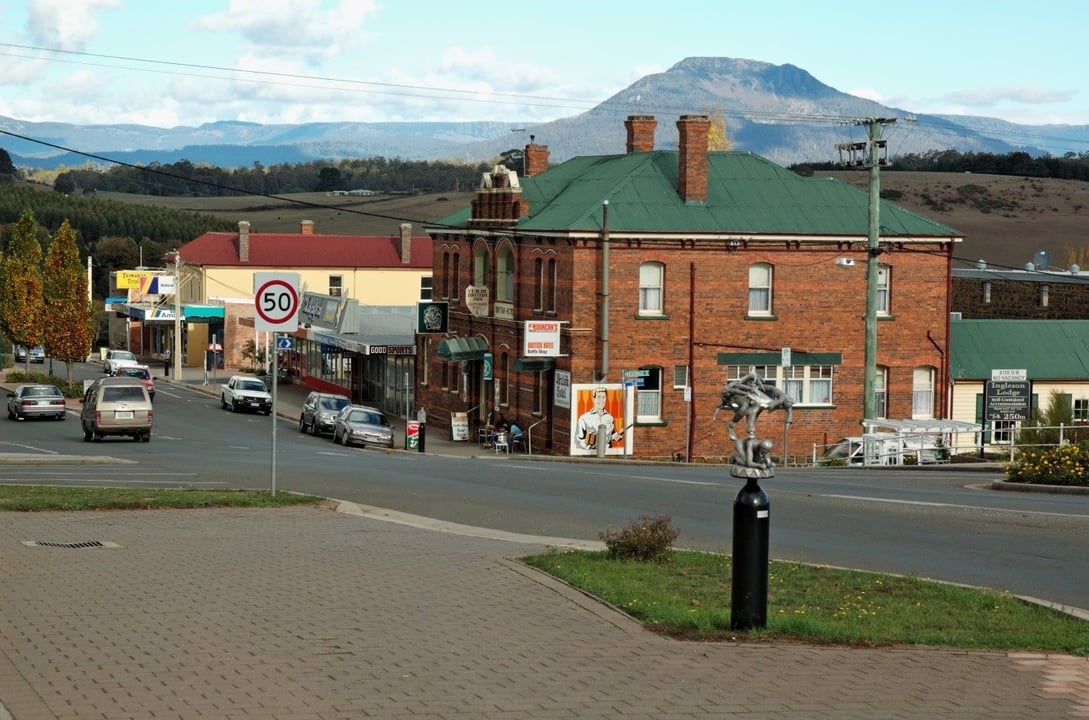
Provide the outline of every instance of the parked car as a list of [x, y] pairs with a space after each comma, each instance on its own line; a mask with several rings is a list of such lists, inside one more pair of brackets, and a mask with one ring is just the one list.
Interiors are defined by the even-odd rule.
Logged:
[[106, 374], [111, 376], [116, 375], [118, 370], [124, 366], [140, 365], [140, 361], [132, 352], [125, 350], [108, 350], [104, 360], [103, 369]]
[[121, 366], [114, 375], [117, 377], [131, 377], [140, 379], [148, 390], [149, 396], [153, 402], [155, 395], [155, 385], [150, 368], [146, 365]]
[[299, 423], [299, 432], [305, 432], [309, 429], [310, 433], [315, 436], [333, 431], [337, 414], [345, 407], [351, 404], [351, 400], [346, 395], [314, 391], [308, 394], [302, 408]]
[[894, 433], [876, 432], [865, 436], [845, 437], [831, 447], [817, 460], [818, 464], [864, 464], [867, 444], [872, 447], [873, 459], [871, 464], [884, 465], [919, 464], [930, 464], [947, 460], [947, 456], [943, 457], [941, 438], [935, 435], [899, 435]]
[[[44, 363], [46, 355], [44, 347], [38, 346], [30, 350], [30, 363]], [[27, 360], [27, 349], [23, 346], [16, 346], [14, 349], [14, 361], [17, 363], [25, 363]]]
[[81, 421], [84, 441], [98, 441], [108, 435], [127, 435], [144, 442], [150, 441], [153, 419], [152, 402], [144, 384], [139, 378], [125, 377], [108, 377], [98, 379], [89, 385], [82, 400]]
[[221, 386], [221, 406], [225, 409], [229, 408], [233, 411], [250, 410], [270, 415], [272, 411], [272, 399], [264, 382], [255, 376], [239, 375], [234, 375], [226, 383]]
[[333, 440], [347, 446], [355, 445], [394, 448], [393, 428], [383, 413], [376, 408], [350, 404], [342, 409], [334, 421]]
[[35, 384], [19, 385], [14, 391], [8, 393], [7, 404], [8, 418], [14, 420], [28, 419], [32, 417], [49, 418], [60, 420], [66, 420], [66, 403], [62, 392], [54, 385]]

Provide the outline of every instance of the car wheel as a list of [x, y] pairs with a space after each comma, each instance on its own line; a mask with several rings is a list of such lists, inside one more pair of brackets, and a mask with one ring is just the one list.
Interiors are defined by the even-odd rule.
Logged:
[[269, 409], [264, 411], [264, 413], [266, 416], [270, 416], [272, 411], [271, 412], [271, 408]]
[[320, 434], [315, 420], [310, 426], [310, 431], [312, 435], [316, 437]]
[[228, 406], [224, 396], [221, 396], [221, 405], [222, 409], [227, 409]]
[[346, 430], [342, 435], [342, 443], [345, 448], [350, 446], [349, 434]]
[[145, 443], [150, 442], [151, 437], [151, 433], [149, 432], [145, 432], [140, 437], [141, 441]]
[[85, 442], [90, 442], [93, 437], [92, 431], [88, 427], [84, 425], [83, 428], [83, 438]]
[[92, 431], [92, 440], [97, 443], [97, 442], [101, 442], [104, 436], [96, 431]]
[[15, 415], [10, 408], [9, 408], [7, 412], [8, 416], [9, 419], [13, 420], [17, 419]]
[[236, 413], [239, 412], [239, 407], [237, 402], [232, 400], [231, 407], [232, 412]]
[[305, 433], [307, 428], [304, 418], [300, 415], [299, 424], [299, 433]]

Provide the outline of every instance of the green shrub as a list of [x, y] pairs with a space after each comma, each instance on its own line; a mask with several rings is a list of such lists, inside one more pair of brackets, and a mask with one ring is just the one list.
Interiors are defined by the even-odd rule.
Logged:
[[1007, 466], [1007, 476], [1010, 481], [1023, 483], [1074, 486], [1089, 486], [1089, 443], [1081, 442], [1053, 448], [1028, 448], [1018, 454], [1016, 461]]
[[671, 559], [672, 544], [679, 535], [679, 531], [671, 526], [671, 518], [667, 515], [652, 517], [643, 515], [618, 532], [606, 531], [599, 532], [598, 537], [605, 543], [610, 559], [627, 559], [641, 561], [667, 562]]

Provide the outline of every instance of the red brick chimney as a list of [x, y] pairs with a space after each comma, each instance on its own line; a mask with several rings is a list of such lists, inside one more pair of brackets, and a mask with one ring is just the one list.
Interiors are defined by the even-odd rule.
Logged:
[[676, 123], [679, 133], [679, 182], [678, 191], [685, 202], [704, 202], [707, 196], [707, 159], [710, 122], [708, 115], [682, 115]]
[[312, 235], [314, 230], [314, 221], [310, 220], [302, 220], [300, 223], [300, 233], [304, 235]]
[[533, 142], [534, 136], [530, 135], [530, 143], [525, 146], [524, 153], [525, 162], [524, 171], [524, 175], [528, 177], [536, 175], [547, 170], [549, 159], [549, 150], [547, 145], [540, 145]]
[[492, 171], [484, 174], [475, 199], [471, 203], [471, 211], [470, 224], [476, 226], [514, 226], [519, 218], [529, 216], [529, 201], [521, 196], [522, 191], [516, 174], [512, 174], [506, 167], [496, 165]]
[[654, 135], [657, 123], [653, 115], [630, 115], [624, 124], [627, 130], [627, 144], [626, 153], [641, 152], [649, 152], [654, 150]]
[[239, 231], [238, 244], [238, 254], [240, 262], [249, 262], [249, 237], [250, 223], [247, 221], [239, 221], [238, 226]]

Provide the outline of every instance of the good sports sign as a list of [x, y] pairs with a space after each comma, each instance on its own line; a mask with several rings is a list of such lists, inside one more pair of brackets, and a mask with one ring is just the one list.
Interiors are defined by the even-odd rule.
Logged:
[[299, 293], [299, 273], [282, 273], [262, 272], [254, 274], [255, 312], [255, 330], [270, 332], [295, 332], [298, 327]]

